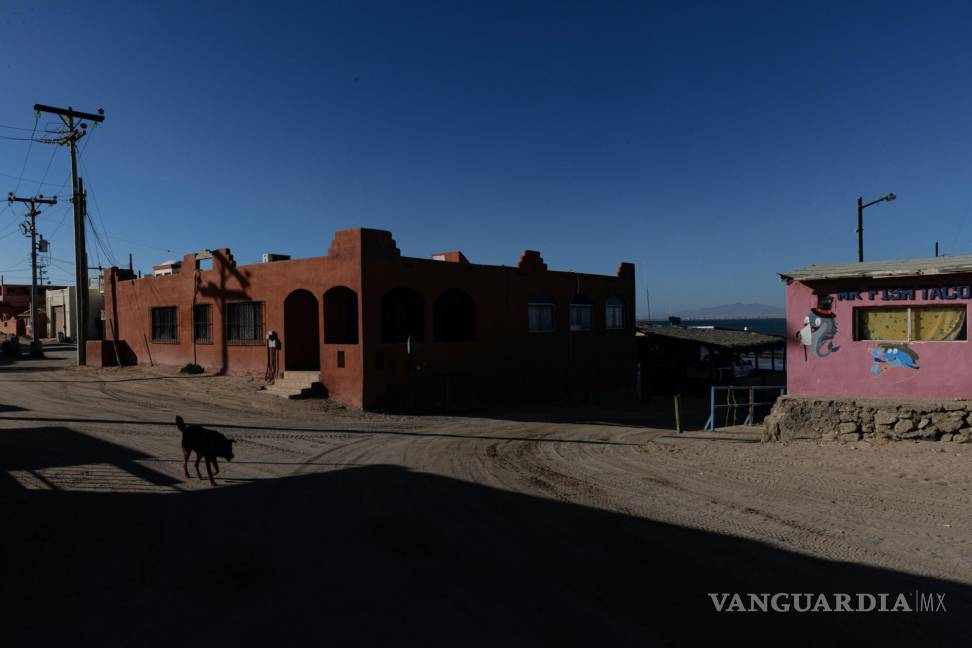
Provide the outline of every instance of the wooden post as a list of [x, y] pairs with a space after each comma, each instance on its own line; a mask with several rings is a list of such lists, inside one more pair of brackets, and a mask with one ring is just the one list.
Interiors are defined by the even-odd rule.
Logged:
[[677, 433], [682, 434], [682, 429], [680, 417], [680, 395], [674, 395], [674, 403], [675, 419], [676, 429]]
[[749, 408], [748, 419], [747, 423], [750, 425], [754, 425], [755, 420], [754, 417], [754, 388], [750, 385], [749, 390]]

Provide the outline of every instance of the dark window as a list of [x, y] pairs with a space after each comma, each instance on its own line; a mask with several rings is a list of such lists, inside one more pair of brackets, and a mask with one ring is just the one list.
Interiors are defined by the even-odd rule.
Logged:
[[151, 326], [152, 324], [151, 338], [153, 342], [158, 342], [169, 343], [178, 341], [177, 307], [157, 307], [151, 309]]
[[226, 341], [247, 344], [258, 344], [263, 342], [263, 302], [240, 302], [227, 304], [226, 311]]
[[324, 319], [324, 342], [330, 344], [358, 344], [358, 301], [357, 294], [348, 287], [338, 286], [326, 292], [323, 297]]
[[384, 369], [384, 361], [385, 359], [384, 352], [377, 352], [375, 356], [375, 369]]
[[545, 296], [536, 296], [529, 301], [528, 306], [528, 330], [531, 332], [551, 332], [555, 331], [555, 307], [552, 299]]
[[193, 324], [194, 340], [200, 342], [212, 342], [212, 310], [211, 305], [195, 305], [193, 308]]
[[418, 341], [424, 341], [424, 303], [420, 295], [413, 290], [403, 287], [399, 287], [389, 291], [382, 299], [382, 340], [386, 343], [404, 343], [410, 335]]
[[593, 306], [590, 299], [583, 295], [576, 295], [572, 300], [570, 307], [570, 331], [592, 331], [592, 320]]
[[434, 336], [436, 341], [473, 341], [475, 337], [475, 323], [476, 313], [475, 304], [470, 296], [464, 291], [457, 289], [448, 289], [441, 294], [434, 304], [433, 311]]
[[618, 330], [624, 328], [624, 311], [623, 300], [616, 296], [612, 296], [607, 301], [605, 307], [605, 326], [607, 330]]
[[345, 353], [342, 349], [337, 352], [337, 368], [345, 368]]

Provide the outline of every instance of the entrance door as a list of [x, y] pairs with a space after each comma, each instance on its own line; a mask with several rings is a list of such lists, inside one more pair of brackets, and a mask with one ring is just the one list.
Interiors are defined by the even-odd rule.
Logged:
[[52, 310], [51, 336], [57, 339], [60, 332], [62, 338], [67, 336], [66, 329], [66, 323], [64, 313], [64, 305], [59, 306], [54, 306]]
[[284, 305], [284, 334], [282, 345], [285, 358], [285, 371], [307, 371], [320, 369], [319, 311], [317, 299], [308, 291], [301, 289], [292, 292], [286, 299]]

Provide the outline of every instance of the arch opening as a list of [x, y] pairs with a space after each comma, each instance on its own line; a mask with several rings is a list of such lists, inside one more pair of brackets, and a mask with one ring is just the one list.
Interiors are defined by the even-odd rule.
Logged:
[[284, 301], [284, 336], [282, 341], [285, 363], [285, 371], [308, 371], [320, 369], [320, 359], [318, 301], [311, 292], [299, 288], [290, 293]]

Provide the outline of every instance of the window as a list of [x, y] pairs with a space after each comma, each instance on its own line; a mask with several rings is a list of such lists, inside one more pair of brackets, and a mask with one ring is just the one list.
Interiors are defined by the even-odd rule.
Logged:
[[967, 339], [966, 322], [966, 308], [962, 306], [916, 306], [912, 307], [864, 308], [855, 309], [855, 340], [910, 341], [954, 341]]
[[554, 320], [555, 307], [551, 300], [542, 297], [538, 297], [531, 300], [528, 304], [528, 330], [531, 332], [551, 332], [555, 331]]
[[624, 309], [622, 300], [616, 296], [612, 296], [607, 301], [605, 307], [605, 325], [607, 330], [618, 330], [624, 328], [624, 322], [623, 313]]
[[570, 331], [592, 331], [592, 317], [593, 307], [590, 299], [583, 295], [576, 295], [573, 299], [570, 306]]
[[358, 344], [358, 301], [357, 294], [348, 287], [338, 286], [327, 291], [323, 297], [324, 319], [324, 342], [330, 344]]
[[157, 307], [151, 309], [151, 338], [153, 342], [166, 343], [174, 343], [178, 341], [177, 307]]
[[212, 328], [211, 305], [197, 305], [193, 306], [193, 324], [194, 340], [198, 342], [212, 342]]
[[337, 368], [345, 368], [345, 351], [340, 349], [337, 353]]
[[261, 344], [263, 340], [263, 302], [240, 302], [227, 304], [226, 317], [226, 341], [242, 344]]

